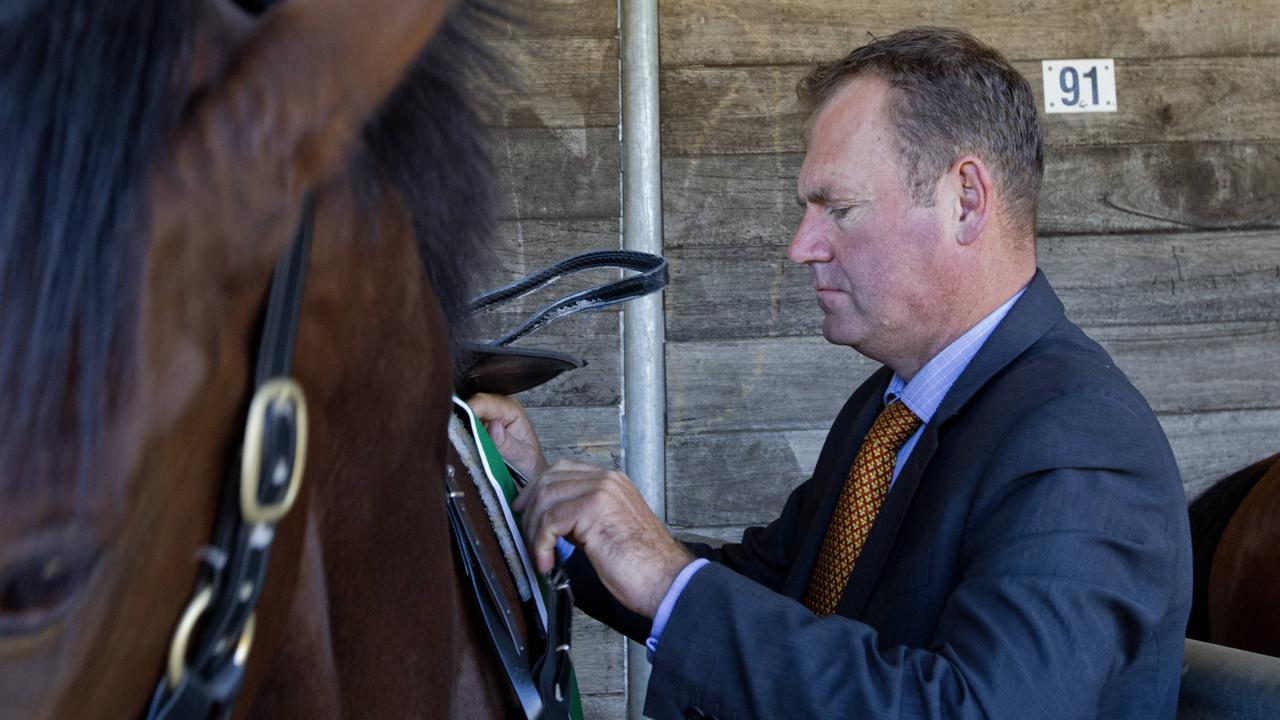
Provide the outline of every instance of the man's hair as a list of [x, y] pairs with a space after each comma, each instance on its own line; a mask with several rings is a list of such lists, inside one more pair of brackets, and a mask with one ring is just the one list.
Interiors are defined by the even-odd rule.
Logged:
[[797, 95], [812, 117], [830, 97], [854, 77], [870, 75], [885, 79], [895, 91], [888, 104], [889, 118], [896, 131], [908, 189], [916, 205], [931, 206], [937, 180], [956, 159], [968, 153], [985, 160], [1009, 203], [1009, 219], [1021, 230], [1031, 231], [1034, 227], [1037, 197], [1043, 172], [1043, 141], [1032, 92], [1027, 82], [1001, 54], [962, 30], [917, 26], [861, 46], [842, 59], [815, 67], [797, 85]]

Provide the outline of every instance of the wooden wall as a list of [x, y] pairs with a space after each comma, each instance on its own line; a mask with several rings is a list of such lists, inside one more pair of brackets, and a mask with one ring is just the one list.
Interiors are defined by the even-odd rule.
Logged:
[[[824, 341], [807, 270], [789, 265], [783, 254], [800, 215], [793, 198], [802, 149], [794, 84], [814, 59], [834, 59], [867, 40], [918, 23], [961, 26], [1003, 51], [1028, 78], [1040, 101], [1040, 59], [1110, 57], [1116, 60], [1119, 113], [1043, 116], [1048, 148], [1038, 230], [1039, 261], [1076, 321], [1105, 346], [1148, 398], [1169, 434], [1190, 496], [1227, 472], [1280, 449], [1280, 8], [1274, 0], [1037, 0], [846, 2], [811, 0], [663, 0], [660, 6], [664, 227], [673, 280], [666, 294], [668, 421], [667, 516], [673, 526], [734, 540], [746, 526], [772, 520], [788, 492], [809, 474], [828, 425], [848, 393], [874, 368], [873, 363]], [[523, 92], [502, 94], [496, 155], [502, 170], [503, 261], [510, 276], [579, 250], [619, 244], [618, 45], [615, 2], [600, 0], [534, 0], [528, 24], [506, 26], [499, 45], [522, 70]], [[617, 314], [607, 314], [557, 327], [529, 345], [567, 349], [587, 356], [591, 366], [524, 397], [553, 453], [617, 462], [620, 367]], [[624, 718], [624, 661], [620, 637], [580, 619], [575, 652], [591, 718]]]
[[1111, 57], [1116, 60], [1119, 113], [1045, 116], [1047, 166], [1038, 227], [1038, 259], [1074, 319], [1106, 347], [1156, 409], [1174, 447], [1189, 493], [1194, 494], [1223, 474], [1280, 449], [1280, 6], [1270, 0], [1140, 0], [1124, 3], [1066, 0], [831, 2], [819, 0], [664, 0], [661, 5], [665, 242], [674, 277], [666, 295], [668, 391], [668, 521], [710, 535], [736, 539], [742, 527], [775, 518], [788, 492], [810, 472], [829, 423], [851, 389], [873, 369], [873, 363], [825, 342], [807, 270], [790, 265], [783, 256], [800, 213], [793, 198], [802, 149], [795, 85], [813, 59], [834, 59], [875, 36], [920, 23], [960, 26], [1004, 52], [1028, 78], [1041, 105], [1041, 59]]
[[[596, 0], [535, 0], [514, 8], [524, 15], [498, 27], [494, 46], [514, 73], [518, 88], [498, 91], [499, 114], [489, 120], [496, 132], [491, 150], [500, 177], [499, 228], [501, 271], [491, 279], [495, 286], [580, 251], [620, 247], [618, 44], [615, 3]], [[564, 351], [586, 359], [588, 365], [522, 396], [552, 458], [570, 457], [612, 466], [620, 463], [618, 410], [621, 399], [621, 356], [618, 312], [570, 318], [518, 343], [524, 346]], [[625, 659], [624, 638], [579, 612], [574, 619], [574, 655], [588, 720], [625, 717]], [[483, 318], [482, 330], [492, 339], [567, 289], [578, 289], [612, 278], [601, 270], [582, 279], [566, 281], [561, 289], [534, 294], [506, 312]]]

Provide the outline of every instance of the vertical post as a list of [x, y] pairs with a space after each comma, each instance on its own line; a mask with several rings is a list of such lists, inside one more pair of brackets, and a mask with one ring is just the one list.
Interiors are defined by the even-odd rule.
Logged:
[[[626, 249], [662, 254], [662, 212], [658, 65], [658, 0], [620, 0], [621, 94], [621, 120], [623, 155], [623, 244]], [[623, 384], [622, 445], [625, 470], [659, 518], [665, 520], [665, 389], [664, 322], [661, 293], [630, 302], [623, 313]], [[643, 646], [627, 642], [627, 717], [632, 720], [640, 719], [650, 670]]]

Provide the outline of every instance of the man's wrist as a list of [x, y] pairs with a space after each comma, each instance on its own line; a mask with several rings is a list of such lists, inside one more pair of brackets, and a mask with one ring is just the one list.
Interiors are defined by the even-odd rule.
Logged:
[[679, 572], [667, 590], [658, 606], [653, 618], [650, 634], [645, 644], [647, 658], [651, 663], [660, 638], [679, 598], [695, 574], [710, 561], [704, 558], [699, 558], [691, 561]]

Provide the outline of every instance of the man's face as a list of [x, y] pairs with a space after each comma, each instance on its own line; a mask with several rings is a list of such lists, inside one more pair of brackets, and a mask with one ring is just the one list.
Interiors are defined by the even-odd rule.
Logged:
[[920, 357], [927, 359], [934, 350], [931, 343], [953, 273], [948, 274], [944, 254], [944, 212], [939, 202], [932, 207], [916, 207], [907, 191], [896, 134], [886, 114], [886, 103], [892, 90], [882, 78], [856, 77], [836, 92], [816, 114], [798, 184], [798, 198], [805, 212], [787, 254], [790, 260], [810, 266], [819, 304], [824, 313], [823, 335], [831, 342], [848, 346], [901, 372]]

